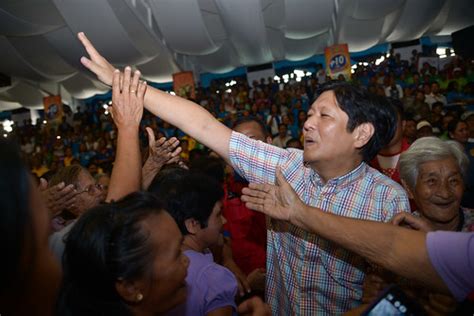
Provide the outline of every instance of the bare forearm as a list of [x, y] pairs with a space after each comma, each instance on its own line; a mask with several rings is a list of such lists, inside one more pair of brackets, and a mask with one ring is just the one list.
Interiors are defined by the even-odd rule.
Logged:
[[141, 190], [141, 159], [138, 135], [138, 127], [130, 127], [125, 129], [119, 129], [118, 133], [116, 158], [112, 172], [108, 194], [106, 200], [110, 201], [119, 199], [130, 193]]
[[448, 289], [431, 264], [426, 247], [426, 237], [425, 233], [379, 222], [361, 220], [338, 216], [324, 212], [319, 209], [305, 206], [301, 212], [291, 220], [293, 224], [328, 239], [376, 264], [407, 278], [415, 280], [449, 294]]
[[162, 164], [160, 165], [151, 161], [149, 157], [145, 163], [142, 168], [142, 189], [147, 191], [149, 187], [156, 175], [161, 169], [163, 165]]
[[148, 87], [145, 97], [145, 107], [151, 112], [173, 125], [177, 127], [200, 142], [218, 153], [222, 157], [228, 160], [228, 149], [231, 130], [216, 120], [210, 113], [200, 106], [188, 100], [168, 94], [157, 89]]

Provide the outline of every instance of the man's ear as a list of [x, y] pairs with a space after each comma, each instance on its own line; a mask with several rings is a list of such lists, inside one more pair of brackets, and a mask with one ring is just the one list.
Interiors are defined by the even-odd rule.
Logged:
[[355, 138], [354, 146], [357, 148], [361, 148], [368, 143], [373, 135], [375, 130], [373, 125], [370, 123], [363, 123], [358, 126], [357, 126], [353, 132], [354, 140]]
[[115, 282], [115, 287], [117, 292], [122, 299], [127, 302], [136, 304], [141, 302], [144, 297], [144, 291], [145, 287], [142, 281], [132, 281], [120, 279]]
[[194, 235], [195, 234], [201, 230], [201, 226], [199, 222], [193, 218], [188, 218], [190, 219], [186, 219], [184, 223], [186, 228], [189, 233]]
[[412, 191], [406, 182], [402, 179], [401, 180], [402, 185], [407, 193], [407, 194], [410, 199], [414, 199], [414, 195]]

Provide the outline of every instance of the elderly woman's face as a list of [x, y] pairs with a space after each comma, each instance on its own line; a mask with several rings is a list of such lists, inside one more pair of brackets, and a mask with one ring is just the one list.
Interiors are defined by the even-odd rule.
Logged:
[[434, 223], [442, 224], [452, 222], [459, 214], [459, 210], [461, 199], [463, 194], [464, 186], [463, 180], [459, 166], [454, 158], [448, 158], [446, 159], [438, 160], [426, 162], [420, 165], [417, 181], [414, 190], [410, 195], [416, 202], [419, 211], [425, 218]]

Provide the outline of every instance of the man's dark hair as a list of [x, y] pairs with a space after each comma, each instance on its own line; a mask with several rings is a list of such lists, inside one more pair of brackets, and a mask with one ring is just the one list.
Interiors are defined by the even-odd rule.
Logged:
[[217, 180], [220, 183], [224, 183], [225, 177], [225, 162], [221, 158], [209, 156], [205, 156], [194, 160], [190, 165], [190, 170], [194, 172], [201, 172], [206, 174]]
[[250, 122], [254, 122], [258, 124], [259, 125], [264, 136], [264, 137], [268, 137], [270, 134], [262, 120], [257, 117], [253, 116], [244, 116], [240, 117], [233, 123], [232, 128], [234, 131], [236, 127], [244, 123]]
[[[185, 225], [185, 221], [192, 218], [198, 221], [203, 228], [207, 227], [209, 217], [212, 213], [215, 204], [223, 198], [224, 194], [223, 189], [217, 180], [201, 172], [180, 172], [169, 173], [161, 179], [162, 184], [166, 183], [166, 185], [161, 185], [158, 192], [154, 192], [161, 200], [165, 201], [165, 207], [170, 214], [175, 220], [184, 236], [189, 233]], [[168, 177], [173, 178], [174, 181], [167, 181]]]
[[390, 103], [394, 108], [395, 110], [398, 115], [398, 117], [402, 119], [402, 121], [405, 117], [405, 113], [403, 103], [398, 99], [388, 99]]
[[317, 93], [319, 95], [327, 91], [334, 91], [338, 106], [348, 115], [347, 131], [352, 133], [356, 127], [364, 123], [371, 123], [374, 127], [374, 133], [368, 143], [361, 148], [361, 154], [364, 161], [370, 161], [379, 151], [382, 148], [390, 142], [394, 135], [397, 124], [397, 115], [394, 108], [390, 103], [387, 98], [371, 94], [362, 88], [348, 82], [334, 81], [330, 81], [321, 86]]

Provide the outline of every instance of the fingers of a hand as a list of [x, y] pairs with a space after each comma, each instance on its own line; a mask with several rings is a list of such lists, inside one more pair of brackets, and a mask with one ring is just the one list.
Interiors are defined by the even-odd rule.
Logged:
[[250, 202], [245, 202], [245, 206], [249, 209], [254, 210], [259, 212], [264, 213], [266, 214], [265, 209], [263, 204], [258, 204]]
[[274, 187], [273, 185], [265, 184], [249, 183], [248, 188], [255, 190], [264, 192], [269, 193], [272, 189]]
[[60, 191], [65, 187], [65, 183], [63, 182], [61, 182], [47, 189], [45, 192], [49, 198], [54, 197], [56, 193]]
[[80, 59], [80, 61], [84, 67], [85, 66], [88, 69], [95, 73], [97, 73], [97, 71], [98, 65], [92, 62], [91, 60], [86, 57], [82, 56]]
[[137, 92], [137, 96], [139, 99], [143, 99], [146, 92], [147, 86], [147, 82], [145, 81], [140, 81], [139, 84]]
[[397, 214], [393, 217], [391, 218], [390, 223], [394, 225], [398, 225], [397, 226], [401, 224], [404, 220], [405, 216], [404, 217], [404, 213], [400, 213], [398, 214]]
[[131, 69], [128, 65], [126, 68], [125, 66], [123, 81], [122, 94], [127, 95], [129, 94], [131, 81]]
[[168, 160], [166, 163], [167, 164], [179, 163], [180, 162], [180, 158], [181, 157], [177, 156], [175, 157], [174, 157]]
[[131, 79], [130, 89], [130, 93], [135, 94], [139, 93], [138, 92], [139, 80], [141, 74], [139, 70], [135, 70], [137, 71], [134, 71], [133, 76]]
[[113, 74], [112, 88], [112, 92], [113, 106], [115, 106], [119, 99], [120, 97], [120, 80], [121, 74], [119, 70], [117, 69], [116, 69]]
[[251, 203], [263, 205], [265, 201], [265, 199], [261, 197], [252, 195], [248, 195], [242, 191], [243, 195], [241, 197], [242, 201], [246, 202], [250, 202]]
[[172, 149], [176, 147], [180, 144], [179, 140], [174, 137], [172, 137], [172, 138], [168, 140], [169, 147]]
[[78, 35], [78, 37], [81, 42], [89, 55], [90, 56], [94, 58], [95, 57], [101, 57], [101, 56], [92, 44], [87, 37], [83, 32], [79, 32]]
[[46, 190], [48, 185], [48, 183], [46, 179], [42, 178], [40, 178], [40, 182], [39, 189], [42, 191]]
[[278, 167], [276, 168], [275, 179], [275, 184], [277, 184], [278, 185], [282, 183], [282, 180], [284, 180], [284, 176], [283, 175], [280, 167]]
[[251, 292], [251, 288], [249, 283], [246, 277], [244, 276], [242, 276], [241, 280], [243, 287], [243, 288], [245, 292], [249, 293]]
[[57, 196], [57, 200], [59, 204], [64, 204], [76, 198], [77, 192], [72, 185], [71, 185], [67, 187], [62, 191], [59, 193], [61, 194]]
[[[149, 147], [152, 148], [155, 146], [155, 136], [153, 130], [149, 127], [144, 128], [146, 129], [148, 135], [148, 139]], [[159, 142], [161, 140], [160, 138]]]
[[240, 296], [243, 296], [245, 293], [243, 285], [240, 279], [238, 278], [237, 277], [237, 281], [239, 293]]
[[279, 186], [290, 186], [286, 179], [285, 178], [282, 172], [280, 167], [277, 167], [276, 172], [275, 184], [277, 184]]
[[173, 158], [179, 156], [180, 152], [181, 154], [182, 149], [181, 147], [177, 147], [171, 154], [172, 159]]
[[[257, 197], [263, 199], [265, 199], [268, 195], [269, 194], [268, 191], [264, 191], [265, 187], [252, 188], [250, 186], [246, 188], [243, 188], [242, 193], [249, 196], [250, 197]], [[265, 186], [263, 185], [258, 185], [261, 186]]]

